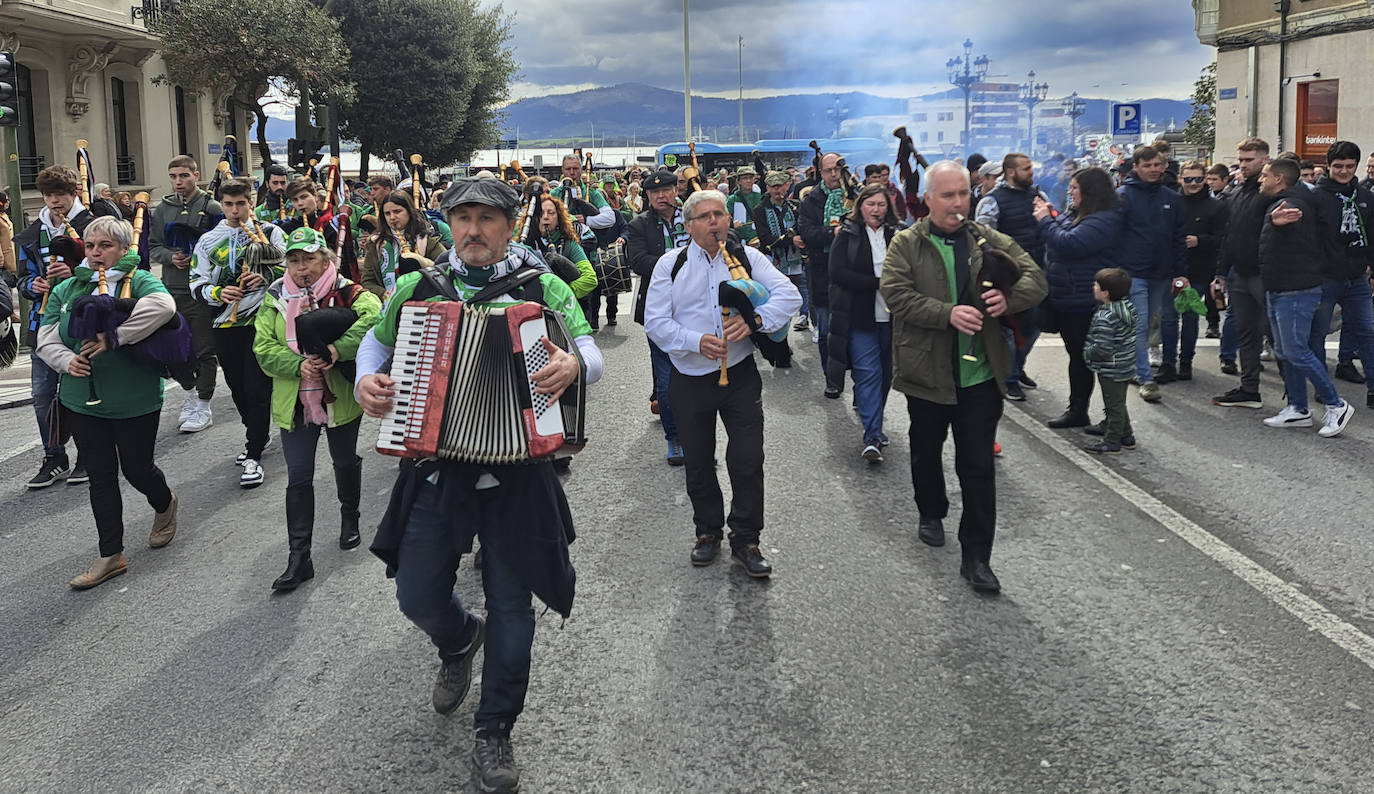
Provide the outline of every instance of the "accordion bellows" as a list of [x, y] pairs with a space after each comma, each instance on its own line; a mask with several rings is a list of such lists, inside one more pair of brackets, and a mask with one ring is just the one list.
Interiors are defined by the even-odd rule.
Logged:
[[[533, 302], [477, 306], [454, 301], [407, 302], [401, 310], [391, 373], [395, 393], [393, 410], [383, 419], [377, 449], [381, 453], [414, 458], [441, 458], [481, 464], [513, 464], [544, 459], [565, 448], [580, 448], [585, 442], [585, 364], [560, 314]], [[544, 337], [577, 357], [580, 374], [558, 402], [535, 392], [531, 376], [548, 364], [548, 355], [539, 340]]]

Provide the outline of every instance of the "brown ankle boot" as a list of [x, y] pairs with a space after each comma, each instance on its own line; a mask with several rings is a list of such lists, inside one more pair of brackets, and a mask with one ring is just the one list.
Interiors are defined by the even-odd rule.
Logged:
[[155, 517], [149, 538], [149, 544], [151, 548], [160, 548], [169, 544], [173, 539], [177, 530], [177, 514], [178, 500], [174, 493], [171, 502], [166, 511], [155, 514]]
[[82, 590], [92, 588], [114, 577], [126, 573], [127, 565], [124, 555], [120, 552], [108, 557], [101, 557], [89, 567], [87, 571], [71, 580], [70, 584], [73, 589]]

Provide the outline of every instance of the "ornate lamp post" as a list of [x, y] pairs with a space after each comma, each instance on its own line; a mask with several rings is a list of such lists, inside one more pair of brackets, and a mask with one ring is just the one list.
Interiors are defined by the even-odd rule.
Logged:
[[1077, 148], [1076, 139], [1076, 123], [1078, 118], [1085, 114], [1086, 110], [1086, 103], [1075, 91], [1069, 96], [1061, 100], [1065, 115], [1069, 116], [1071, 120], [1071, 134], [1070, 149], [1076, 152]]
[[954, 57], [948, 60], [946, 64], [949, 82], [962, 89], [964, 96], [964, 127], [962, 144], [966, 155], [972, 148], [970, 125], [970, 98], [973, 85], [983, 81], [987, 74], [990, 62], [986, 55], [972, 58], [973, 43], [967, 38], [963, 45], [964, 53], [962, 57]]
[[1032, 69], [1028, 74], [1028, 81], [1019, 87], [1019, 101], [1028, 107], [1028, 143], [1027, 154], [1032, 156], [1034, 147], [1033, 128], [1033, 117], [1034, 107], [1045, 100], [1048, 93], [1049, 87], [1047, 83], [1043, 82], [1037, 84], [1035, 80], [1036, 74]]

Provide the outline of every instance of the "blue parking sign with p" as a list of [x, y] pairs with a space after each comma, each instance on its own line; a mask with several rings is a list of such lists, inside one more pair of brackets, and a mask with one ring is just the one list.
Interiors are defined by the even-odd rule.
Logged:
[[1142, 107], [1140, 103], [1124, 103], [1113, 106], [1112, 119], [1112, 135], [1141, 135]]

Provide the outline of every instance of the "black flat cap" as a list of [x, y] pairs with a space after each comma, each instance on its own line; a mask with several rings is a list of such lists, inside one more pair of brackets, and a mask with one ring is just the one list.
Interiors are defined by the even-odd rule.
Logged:
[[676, 187], [678, 181], [677, 177], [671, 170], [661, 169], [654, 172], [642, 180], [641, 189], [646, 192], [665, 187]]
[[440, 205], [441, 212], [446, 215], [455, 207], [465, 204], [481, 204], [508, 211], [520, 205], [520, 197], [514, 188], [497, 179], [485, 178], [462, 178], [454, 181], [441, 196]]

